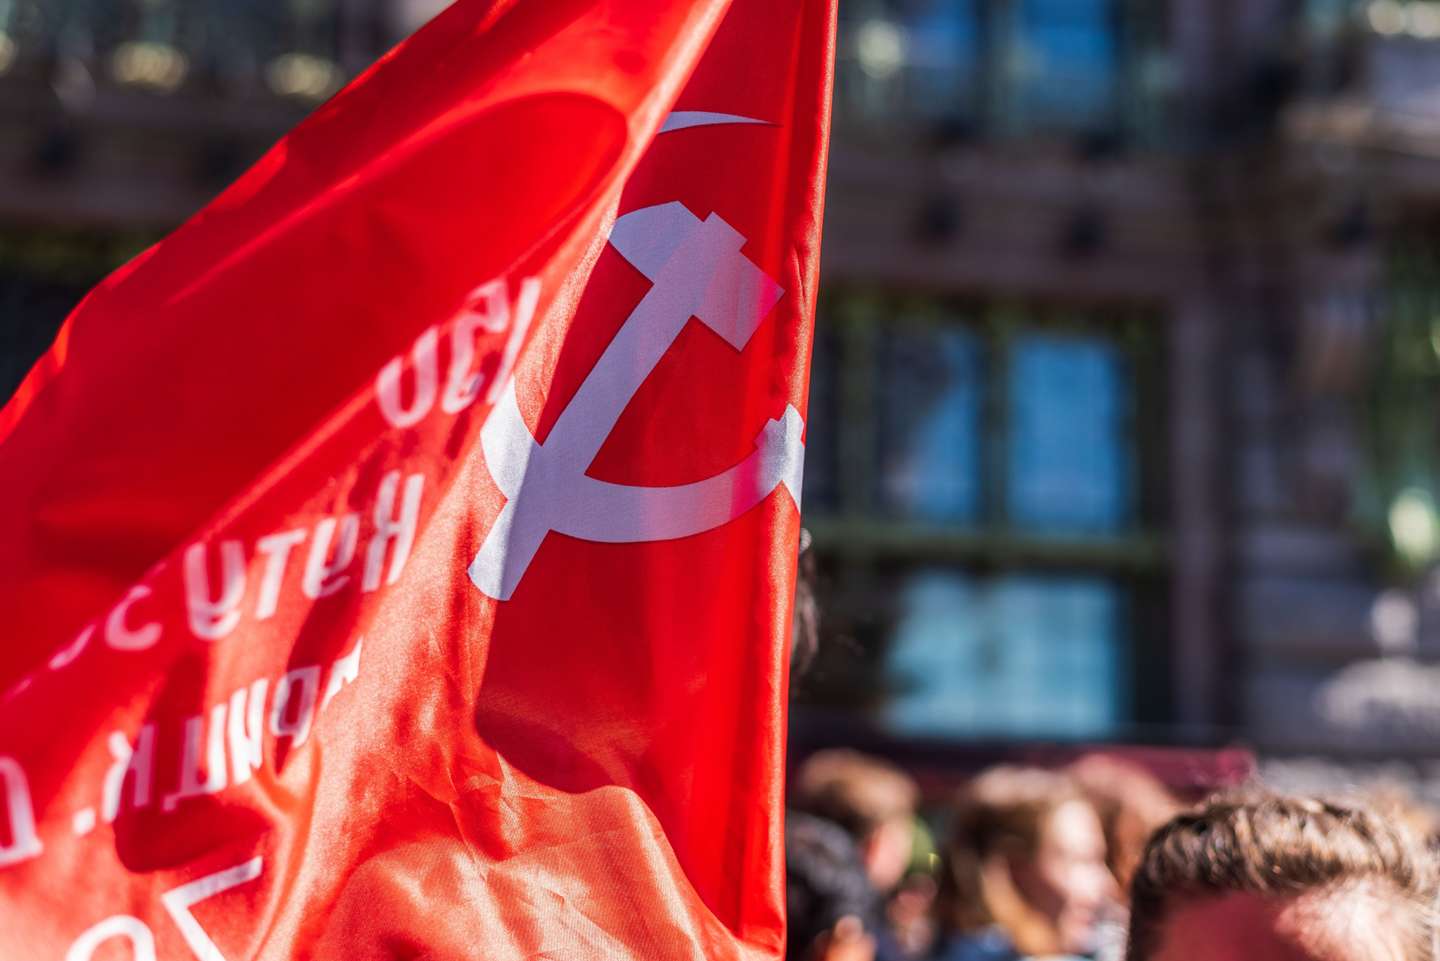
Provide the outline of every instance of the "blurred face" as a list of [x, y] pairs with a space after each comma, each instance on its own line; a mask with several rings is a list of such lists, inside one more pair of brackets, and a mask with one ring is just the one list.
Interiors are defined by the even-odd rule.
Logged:
[[896, 818], [884, 823], [874, 831], [862, 846], [862, 855], [868, 875], [874, 887], [882, 893], [891, 891], [900, 882], [911, 860], [915, 836], [913, 823], [907, 818]]
[[1042, 830], [1039, 847], [1033, 861], [1015, 865], [1012, 869], [1017, 890], [1029, 905], [1048, 919], [1058, 935], [1060, 951], [1068, 953], [1085, 953], [1094, 949], [1096, 928], [1106, 908], [1115, 901], [1118, 893], [1115, 882], [1106, 864], [1106, 844], [1099, 818], [1088, 804], [1078, 800], [1063, 804], [1053, 812]]
[[1350, 892], [1275, 902], [1250, 894], [1236, 894], [1221, 898], [1207, 899], [1172, 908], [1163, 928], [1158, 948], [1147, 961], [1405, 961], [1408, 957], [1399, 933], [1405, 928], [1404, 917], [1386, 918], [1386, 907], [1365, 894]]

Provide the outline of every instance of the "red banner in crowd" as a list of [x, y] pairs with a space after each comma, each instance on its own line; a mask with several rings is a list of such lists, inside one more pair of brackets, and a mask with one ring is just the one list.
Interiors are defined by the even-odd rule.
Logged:
[[0, 857], [0, 957], [21, 959], [768, 958], [782, 953], [781, 793], [785, 676], [833, 48], [833, 0], [637, 1], [460, 2], [320, 110], [199, 216], [95, 290], [0, 417]]

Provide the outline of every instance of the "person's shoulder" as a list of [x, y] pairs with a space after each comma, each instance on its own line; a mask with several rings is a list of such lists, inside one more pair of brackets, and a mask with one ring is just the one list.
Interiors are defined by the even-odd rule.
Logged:
[[1010, 940], [1000, 930], [992, 929], [982, 932], [951, 935], [942, 939], [927, 961], [1023, 961]]

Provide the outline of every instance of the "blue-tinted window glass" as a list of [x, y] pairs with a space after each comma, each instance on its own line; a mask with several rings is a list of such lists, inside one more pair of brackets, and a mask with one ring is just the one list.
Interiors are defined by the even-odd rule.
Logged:
[[977, 337], [957, 327], [907, 328], [899, 325], [885, 332], [880, 351], [879, 473], [881, 502], [887, 513], [914, 520], [958, 524], [974, 523], [982, 508], [982, 353]]
[[98, 0], [51, 0], [38, 5], [39, 19], [47, 41], [55, 43], [57, 51], [70, 56], [89, 57], [102, 54], [110, 48], [121, 34], [123, 29], [124, 5]]
[[986, 704], [976, 699], [976, 690], [993, 672], [987, 670], [992, 652], [982, 614], [984, 607], [980, 591], [968, 576], [944, 570], [921, 570], [908, 577], [899, 595], [898, 617], [889, 642], [886, 677], [894, 694], [887, 708], [887, 721], [899, 732], [921, 735], [974, 733], [986, 720]]
[[252, 0], [205, 0], [200, 4], [202, 28], [196, 33], [210, 67], [230, 82], [241, 81], [250, 82], [272, 57], [293, 49], [290, 33], [288, 4], [277, 0], [257, 3]]
[[1356, 6], [1355, 0], [1307, 0], [1305, 14], [1310, 29], [1323, 36], [1332, 36], [1339, 33], [1354, 15]]
[[887, 710], [887, 721], [895, 730], [911, 735], [1093, 738], [1114, 734], [1129, 713], [1129, 681], [1118, 590], [1106, 580], [1088, 577], [1010, 577], [984, 583], [952, 571], [929, 569], [911, 574], [900, 593], [901, 613], [894, 630], [887, 668], [894, 695]]
[[1105, 120], [1113, 114], [1117, 99], [1119, 48], [1113, 0], [1018, 0], [1016, 49], [1017, 97], [1022, 115], [1032, 123], [1071, 126]]
[[339, 56], [340, 3], [336, 0], [286, 0], [284, 5], [287, 11], [286, 36], [289, 49], [334, 58]]
[[1127, 705], [1128, 672], [1124, 670], [1117, 589], [1098, 577], [1019, 577], [1001, 579], [991, 590], [990, 617], [1003, 646], [1010, 653], [1004, 662], [1013, 672], [1012, 686], [1026, 709], [1010, 713], [1016, 731], [1068, 733], [1085, 738], [1110, 732], [1122, 721]]
[[945, 118], [968, 113], [977, 96], [981, 50], [979, 18], [973, 0], [902, 0], [895, 3], [897, 16], [904, 30], [906, 53], [906, 99], [911, 112], [922, 117]]
[[938, 119], [969, 115], [978, 96], [982, 43], [977, 1], [971, 0], [855, 0], [842, 4], [836, 88], [837, 106], [843, 114], [857, 115], [869, 123], [886, 124], [900, 118], [916, 117]]
[[1129, 467], [1132, 455], [1127, 408], [1128, 380], [1118, 348], [1103, 340], [1077, 336], [1033, 335], [1014, 339], [1009, 360], [1009, 424], [1006, 502], [1009, 523], [1014, 527], [1050, 533], [1096, 534], [1113, 532], [1125, 526], [1132, 515], [1133, 488]]
[[237, 61], [252, 70], [256, 63], [262, 67], [272, 58], [285, 53], [302, 52], [324, 57], [338, 57], [341, 4], [336, 0], [269, 0], [260, 4], [249, 0], [208, 0], [207, 5], [215, 57], [222, 62]]

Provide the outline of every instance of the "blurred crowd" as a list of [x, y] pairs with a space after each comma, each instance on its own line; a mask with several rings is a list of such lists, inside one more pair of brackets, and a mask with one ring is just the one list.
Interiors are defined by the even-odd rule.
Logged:
[[1432, 813], [1397, 793], [1334, 800], [1280, 795], [1255, 786], [1187, 804], [1139, 766], [1099, 753], [1058, 769], [1002, 765], [983, 771], [941, 805], [924, 804], [914, 779], [888, 762], [847, 750], [826, 750], [809, 756], [794, 773], [786, 831], [789, 961], [1021, 961], [1025, 959], [1131, 961], [1330, 961], [1436, 961], [1437, 825]]
[[[1094, 752], [1057, 769], [1003, 764], [981, 772], [955, 791], [923, 793], [910, 774], [888, 761], [845, 748], [813, 752], [791, 773], [785, 833], [788, 961], [1312, 961], [1440, 961], [1440, 815], [1399, 789], [1358, 791], [1341, 799], [1281, 794], [1254, 783], [1203, 798], [1180, 797], [1147, 769], [1117, 756]], [[804, 671], [818, 647], [819, 612], [812, 593], [813, 563], [806, 534], [802, 543], [792, 642], [792, 672]]]

